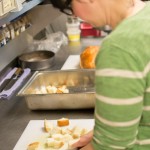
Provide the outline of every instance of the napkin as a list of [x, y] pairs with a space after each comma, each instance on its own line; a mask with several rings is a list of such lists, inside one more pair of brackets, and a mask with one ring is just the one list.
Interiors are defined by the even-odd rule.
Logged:
[[[21, 84], [27, 77], [30, 73], [31, 71], [31, 69], [27, 68], [25, 68], [22, 75], [20, 76], [11, 88], [7, 90], [3, 90], [0, 94], [0, 99], [8, 99], [18, 88]], [[0, 86], [6, 79], [10, 79], [15, 72], [16, 72], [17, 68], [16, 67], [12, 69], [0, 83]]]

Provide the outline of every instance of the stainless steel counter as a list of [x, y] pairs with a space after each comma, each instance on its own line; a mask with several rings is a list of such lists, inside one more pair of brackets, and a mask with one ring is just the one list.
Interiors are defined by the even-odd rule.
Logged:
[[[93, 117], [94, 110], [92, 109], [68, 110], [50, 110], [32, 111], [27, 108], [25, 100], [15, 96], [13, 96], [10, 100], [6, 101], [0, 101], [0, 149], [3, 150], [13, 150], [14, 147], [24, 130], [30, 120], [42, 120], [47, 119], [52, 120], [58, 119], [64, 117], [66, 117], [70, 119], [92, 119]], [[50, 69], [52, 70], [56, 70], [61, 69], [62, 66], [69, 55], [73, 55], [80, 54], [83, 49], [87, 46], [92, 45], [99, 45], [101, 41], [101, 39], [82, 39], [80, 43], [73, 44], [73, 43], [66, 46], [61, 47], [61, 48], [56, 55], [55, 60], [55, 65]]]

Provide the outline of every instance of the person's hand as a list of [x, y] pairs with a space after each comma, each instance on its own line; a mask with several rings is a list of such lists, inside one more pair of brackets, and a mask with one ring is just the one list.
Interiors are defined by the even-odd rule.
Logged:
[[79, 150], [94, 150], [90, 142], [89, 144], [84, 147], [83, 147]]
[[[78, 141], [71, 146], [74, 147], [72, 148], [83, 147], [89, 144], [91, 141], [93, 137], [93, 130], [84, 135], [80, 137], [79, 141]], [[82, 149], [84, 150], [84, 148]]]

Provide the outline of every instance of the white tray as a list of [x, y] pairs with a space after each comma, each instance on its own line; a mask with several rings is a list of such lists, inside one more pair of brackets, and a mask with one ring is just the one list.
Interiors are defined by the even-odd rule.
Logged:
[[[28, 124], [20, 138], [15, 146], [13, 150], [27, 150], [27, 147], [30, 143], [35, 142], [35, 141], [40, 139], [44, 134], [44, 133], [46, 134], [43, 129], [44, 124], [44, 120], [31, 120]], [[89, 130], [93, 129], [94, 124], [94, 120], [92, 119], [73, 119], [75, 120], [70, 120], [70, 127], [72, 127], [76, 125], [80, 127], [83, 127]], [[54, 123], [55, 126], [57, 122], [56, 120], [55, 120], [49, 120]], [[43, 148], [42, 150], [44, 150]]]

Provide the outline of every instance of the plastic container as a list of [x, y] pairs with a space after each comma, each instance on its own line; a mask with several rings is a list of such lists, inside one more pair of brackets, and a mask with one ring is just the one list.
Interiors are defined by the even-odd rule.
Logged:
[[80, 22], [77, 22], [73, 23], [66, 23], [67, 30], [71, 30], [80, 29]]
[[68, 30], [67, 33], [69, 41], [79, 41], [80, 40], [80, 36], [81, 30], [77, 29], [75, 30]]
[[93, 28], [90, 24], [83, 22], [80, 24], [81, 34], [81, 36], [84, 37], [92, 36], [93, 37], [100, 37], [101, 35], [101, 31]]
[[79, 29], [80, 27], [80, 22], [78, 18], [73, 16], [69, 16], [67, 19], [66, 26], [68, 31], [69, 30], [73, 30], [71, 29], [75, 30], [73, 29]]

